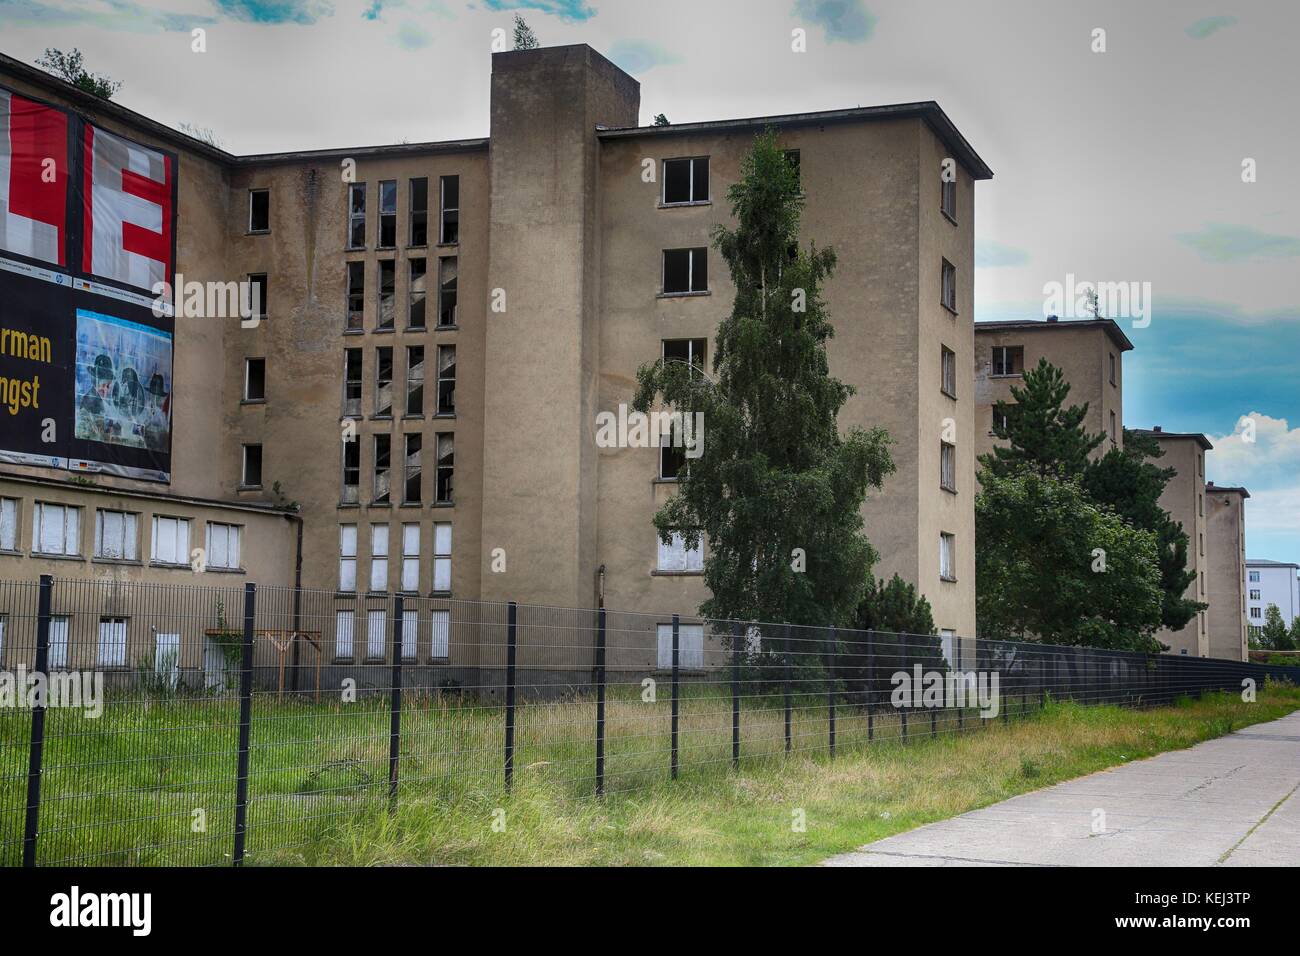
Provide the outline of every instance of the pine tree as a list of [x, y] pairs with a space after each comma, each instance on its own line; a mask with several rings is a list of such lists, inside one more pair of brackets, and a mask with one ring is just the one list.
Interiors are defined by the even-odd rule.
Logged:
[[758, 136], [728, 194], [737, 227], [715, 226], [712, 239], [728, 266], [737, 291], [731, 313], [717, 327], [711, 377], [691, 365], [661, 361], [639, 369], [635, 408], [646, 412], [659, 395], [674, 412], [703, 414], [703, 452], [653, 521], [663, 541], [678, 530], [692, 546], [705, 539], [704, 577], [711, 594], [699, 610], [707, 618], [846, 626], [852, 621], [877, 554], [864, 534], [861, 507], [869, 488], [878, 488], [894, 467], [884, 430], [838, 432], [837, 415], [853, 389], [829, 374], [826, 347], [833, 333], [820, 290], [837, 263], [832, 249], [797, 248], [802, 202], [799, 180], [770, 130]]
[[1151, 462], [1164, 454], [1155, 438], [1124, 429], [1124, 449], [1112, 448], [1101, 458], [1088, 463], [1083, 480], [1084, 488], [1092, 499], [1108, 507], [1135, 527], [1156, 533], [1162, 594], [1162, 626], [1177, 631], [1208, 605], [1186, 597], [1187, 590], [1196, 581], [1196, 571], [1187, 569], [1189, 538], [1179, 523], [1158, 504], [1167, 484], [1178, 473], [1172, 468], [1161, 468]]
[[513, 43], [513, 50], [527, 50], [539, 48], [540, 44], [536, 36], [523, 18], [517, 12], [514, 16]]
[[655, 115], [653, 122], [653, 125], [657, 127], [671, 125], [665, 114], [660, 113]]
[[994, 427], [995, 438], [1010, 441], [1007, 447], [997, 446], [992, 453], [980, 456], [980, 463], [991, 474], [1002, 478], [1028, 468], [1042, 476], [1070, 477], [1083, 475], [1090, 454], [1106, 437], [1100, 432], [1089, 436], [1082, 424], [1087, 414], [1088, 404], [1064, 407], [1070, 388], [1061, 370], [1042, 358], [1036, 368], [1025, 372], [1022, 386], [1011, 386], [1014, 404], [995, 402]]

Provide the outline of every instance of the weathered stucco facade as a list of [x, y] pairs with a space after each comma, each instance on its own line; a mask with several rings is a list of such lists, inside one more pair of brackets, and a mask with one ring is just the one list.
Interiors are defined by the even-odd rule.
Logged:
[[1219, 487], [1210, 482], [1205, 489], [1207, 552], [1207, 610], [1208, 652], [1210, 657], [1244, 661], [1248, 659], [1246, 611], [1245, 500], [1250, 495], [1244, 487]]
[[[96, 475], [92, 487], [68, 482], [66, 473], [14, 465], [0, 492], [21, 502], [18, 546], [0, 556], [0, 577], [29, 578], [52, 568], [31, 549], [30, 506], [43, 499], [81, 506], [86, 536], [99, 507], [139, 511], [139, 566], [97, 562], [88, 540], [82, 559], [57, 561], [58, 576], [193, 583], [197, 571], [150, 561], [151, 515], [183, 512], [198, 544], [205, 521], [240, 525], [242, 562], [230, 580], [308, 587], [355, 598], [368, 590], [580, 607], [691, 613], [706, 595], [698, 569], [661, 567], [651, 517], [677, 486], [661, 476], [656, 448], [597, 448], [595, 415], [632, 401], [637, 367], [662, 357], [665, 342], [703, 340], [707, 363], [716, 326], [730, 310], [735, 289], [708, 236], [713, 224], [731, 221], [725, 196], [756, 133], [770, 125], [786, 150], [797, 150], [806, 194], [804, 240], [835, 248], [840, 264], [824, 295], [836, 334], [830, 346], [830, 370], [856, 388], [839, 424], [888, 430], [897, 470], [865, 506], [866, 532], [882, 557], [876, 575], [900, 574], [930, 599], [938, 628], [974, 635], [975, 345], [972, 319], [974, 182], [992, 174], [934, 103], [637, 129], [639, 85], [586, 45], [496, 54], [493, 59], [490, 139], [236, 157], [85, 94], [7, 58], [0, 62], [0, 83], [80, 111], [111, 130], [179, 153], [178, 271], [187, 282], [229, 282], [265, 275], [265, 318], [179, 318], [175, 335], [172, 481], [169, 486]], [[686, 295], [664, 294], [664, 250], [707, 248], [708, 287]], [[707, 157], [707, 199], [664, 203], [664, 160]], [[251, 193], [270, 197], [266, 228], [250, 228]], [[943, 443], [956, 446], [951, 481], [940, 481]], [[952, 536], [952, 564], [940, 577], [940, 535]], [[952, 157], [955, 179], [946, 204], [940, 169]], [[249, 446], [260, 452], [258, 481], [243, 469]], [[356, 198], [364, 193], [363, 240], [355, 243]], [[261, 365], [264, 388], [249, 389], [250, 360]], [[942, 301], [945, 265], [951, 269], [952, 300]], [[449, 275], [454, 275], [454, 313], [446, 311]], [[343, 558], [351, 562], [356, 581], [343, 580]], [[387, 555], [371, 549], [387, 533]]]

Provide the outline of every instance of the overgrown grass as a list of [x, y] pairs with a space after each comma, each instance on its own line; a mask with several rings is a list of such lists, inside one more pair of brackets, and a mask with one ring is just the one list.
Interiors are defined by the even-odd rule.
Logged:
[[[731, 701], [707, 689], [693, 689], [681, 703], [680, 778], [669, 781], [669, 705], [617, 694], [607, 708], [606, 797], [594, 800], [594, 703], [585, 697], [519, 707], [514, 786], [508, 795], [502, 788], [503, 711], [452, 698], [411, 698], [403, 711], [399, 798], [389, 813], [387, 700], [375, 696], [350, 705], [290, 704], [259, 696], [254, 703], [247, 862], [254, 864], [544, 864], [807, 864], [878, 838], [1095, 770], [1194, 743], [1300, 709], [1300, 689], [1269, 685], [1252, 705], [1222, 694], [1150, 710], [1019, 701], [1025, 712], [1011, 721], [980, 721], [972, 712], [957, 714], [911, 715], [905, 741], [898, 717], [874, 715], [869, 735], [865, 714], [841, 706], [837, 713], [837, 757], [827, 756], [825, 700], [797, 697], [792, 728], [793, 754], [784, 754], [784, 717], [779, 699], [746, 700], [742, 716], [742, 764], [731, 770]], [[71, 712], [50, 711], [39, 860], [103, 865], [220, 864], [230, 859], [234, 822], [237, 710], [232, 700], [148, 701], [111, 701], [102, 719], [90, 722]], [[15, 865], [21, 845], [27, 747], [25, 715], [0, 715], [0, 863]], [[791, 826], [801, 811], [805, 832]]]

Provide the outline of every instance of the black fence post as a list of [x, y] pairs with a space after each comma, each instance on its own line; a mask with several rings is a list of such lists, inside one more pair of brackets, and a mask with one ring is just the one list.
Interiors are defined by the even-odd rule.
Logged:
[[[46, 707], [43, 695], [35, 701], [32, 709], [26, 810], [23, 853], [23, 867], [30, 868], [35, 867], [39, 820], [41, 778], [43, 766], [44, 732]], [[51, 617], [51, 602], [53, 579], [51, 575], [41, 575], [39, 580], [37, 642], [34, 668], [37, 674], [46, 675], [48, 671], [49, 641], [49, 629]]]
[[512, 785], [515, 743], [514, 739], [515, 733], [517, 621], [517, 602], [511, 601], [508, 605], [507, 646], [505, 752], [504, 769], [506, 791], [510, 790]]
[[828, 630], [829, 644], [827, 658], [825, 665], [827, 673], [828, 738], [829, 756], [833, 759], [835, 755], [836, 731], [836, 691], [835, 664], [837, 648], [837, 629], [833, 626]]
[[245, 855], [249, 780], [252, 681], [254, 656], [256, 584], [246, 582], [244, 592], [244, 621], [240, 689], [240, 712], [234, 841], [232, 865], [241, 866]]
[[389, 796], [390, 800], [390, 812], [396, 809], [400, 756], [401, 724], [401, 712], [403, 677], [402, 672], [404, 600], [400, 594], [395, 597], [394, 612], [392, 682], [390, 704]]
[[867, 650], [867, 670], [866, 700], [868, 739], [870, 743], [874, 738], [874, 721], [872, 699], [874, 690], [875, 672], [873, 651], [875, 631], [868, 631], [866, 644]]
[[788, 755], [792, 749], [792, 687], [790, 626], [787, 622], [784, 626], [783, 673], [784, 724], [784, 739], [785, 751]]
[[671, 779], [678, 779], [679, 746], [679, 705], [680, 649], [679, 642], [680, 616], [674, 613], [672, 620], [671, 677]]
[[732, 764], [733, 770], [738, 770], [740, 758], [740, 680], [742, 643], [744, 639], [744, 627], [739, 621], [732, 624], [733, 636], [731, 689], [732, 707]]
[[596, 655], [596, 796], [604, 795], [605, 755], [606, 663], [606, 610], [602, 607], [598, 609]]
[[962, 638], [958, 635], [954, 635], [954, 655], [956, 659], [955, 666], [957, 681], [955, 688], [957, 710], [958, 732], [964, 732], [964, 712], [967, 702], [967, 690], [968, 686], [965, 680], [962, 649]]

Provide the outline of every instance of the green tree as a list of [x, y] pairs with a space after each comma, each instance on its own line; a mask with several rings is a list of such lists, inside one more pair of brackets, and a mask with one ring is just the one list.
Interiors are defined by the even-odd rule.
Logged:
[[109, 101], [120, 90], [122, 83], [106, 76], [89, 72], [84, 67], [84, 56], [76, 47], [70, 53], [65, 53], [55, 48], [46, 48], [42, 56], [35, 61], [37, 65], [88, 93]]
[[896, 572], [887, 584], [884, 580], [870, 579], [862, 600], [858, 607], [855, 627], [861, 630], [875, 630], [914, 635], [932, 635], [936, 633], [931, 607], [927, 599], [918, 593], [914, 585], [904, 581]]
[[1265, 618], [1260, 637], [1260, 644], [1262, 648], [1272, 650], [1292, 650], [1293, 648], [1290, 635], [1277, 605], [1269, 604], [1265, 612]]
[[660, 113], [655, 115], [653, 122], [653, 125], [657, 127], [671, 125], [665, 114]]
[[523, 18], [517, 12], [514, 16], [513, 41], [513, 50], [527, 50], [539, 48], [540, 44], [536, 36]]
[[1154, 533], [1133, 527], [1117, 515], [1088, 498], [1077, 479], [1062, 480], [1029, 469], [1005, 478], [983, 473], [976, 508], [977, 611], [981, 638], [1022, 640], [1036, 638], [1046, 643], [1156, 652], [1162, 648], [1153, 636], [1161, 621], [1162, 599]]
[[889, 581], [869, 579], [863, 598], [858, 607], [853, 631], [842, 632], [835, 674], [850, 702], [879, 704], [889, 699], [894, 673], [920, 663], [925, 670], [944, 670], [946, 664], [928, 600], [896, 573]]
[[1070, 388], [1061, 370], [1042, 358], [1036, 368], [1025, 371], [1022, 385], [1010, 387], [1014, 403], [995, 402], [994, 437], [1010, 442], [1008, 446], [997, 446], [992, 453], [980, 456], [980, 462], [986, 472], [1000, 478], [1028, 468], [1040, 475], [1066, 477], [1083, 475], [1089, 456], [1104, 440], [1104, 433], [1088, 434], [1082, 423], [1088, 413], [1088, 403], [1065, 407]]
[[702, 454], [692, 461], [676, 493], [655, 516], [654, 523], [663, 541], [679, 530], [690, 546], [707, 540], [704, 577], [711, 594], [699, 610], [704, 617], [842, 627], [852, 622], [876, 555], [865, 534], [860, 508], [870, 488], [878, 488], [894, 468], [884, 430], [838, 432], [836, 416], [853, 389], [829, 374], [826, 346], [833, 333], [820, 290], [837, 262], [833, 250], [797, 247], [802, 200], [797, 178], [770, 129], [757, 136], [728, 195], [736, 226], [715, 226], [712, 239], [729, 268], [736, 291], [732, 311], [717, 327], [711, 377], [682, 361], [660, 361], [640, 367], [634, 408], [646, 413], [658, 396], [673, 412], [702, 415]]
[[1196, 581], [1196, 571], [1187, 569], [1189, 538], [1181, 526], [1158, 504], [1167, 484], [1177, 473], [1174, 468], [1161, 468], [1151, 462], [1164, 454], [1155, 438], [1125, 429], [1123, 434], [1124, 448], [1110, 448], [1104, 456], [1088, 463], [1083, 478], [1084, 488], [1092, 499], [1106, 506], [1135, 527], [1156, 533], [1161, 588], [1163, 593], [1161, 625], [1175, 631], [1184, 627], [1198, 612], [1209, 606], [1186, 596], [1187, 590]]
[[1288, 637], [1291, 650], [1300, 650], [1300, 613], [1293, 620], [1288, 633]]

